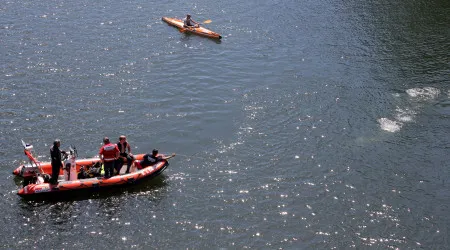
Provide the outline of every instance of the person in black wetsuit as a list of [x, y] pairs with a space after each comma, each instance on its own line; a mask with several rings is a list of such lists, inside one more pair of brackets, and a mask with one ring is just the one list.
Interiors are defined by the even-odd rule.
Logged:
[[162, 160], [166, 160], [171, 158], [175, 156], [175, 153], [172, 154], [172, 155], [165, 157], [158, 155], [158, 151], [157, 149], [153, 149], [152, 153], [144, 155], [143, 159], [144, 160], [140, 161], [140, 166], [143, 168], [153, 165], [158, 162]]
[[50, 150], [51, 161], [52, 171], [50, 182], [51, 184], [55, 184], [58, 182], [58, 178], [60, 170], [63, 166], [62, 161], [62, 154], [66, 154], [66, 152], [59, 149], [60, 145], [60, 141], [59, 139], [55, 139], [53, 143], [53, 145]]

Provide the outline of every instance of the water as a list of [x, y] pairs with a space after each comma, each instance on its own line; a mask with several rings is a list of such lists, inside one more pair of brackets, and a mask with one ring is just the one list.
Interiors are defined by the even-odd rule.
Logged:
[[[371, 249], [444, 249], [448, 247], [449, 169], [449, 136], [450, 96], [448, 68], [449, 6], [447, 1], [417, 1], [409, 3], [374, 2], [292, 1], [165, 2], [127, 1], [12, 1], [3, 2], [0, 7], [0, 108], [1, 138], [0, 164], [3, 223], [0, 247], [16, 249], [35, 248], [142, 249], [216, 248], [235, 249]], [[117, 138], [121, 134], [126, 134], [135, 154], [158, 148], [163, 153], [178, 153], [161, 177], [130, 188], [59, 201], [25, 201], [15, 194], [22, 181], [10, 174], [24, 159], [20, 139], [32, 143], [41, 160], [49, 160], [48, 149], [55, 138], [61, 138], [63, 149], [75, 144], [81, 157], [96, 156], [103, 137]], [[179, 32], [161, 21], [162, 16], [181, 17], [190, 12], [196, 21], [213, 20], [207, 27], [222, 34], [221, 42]]]

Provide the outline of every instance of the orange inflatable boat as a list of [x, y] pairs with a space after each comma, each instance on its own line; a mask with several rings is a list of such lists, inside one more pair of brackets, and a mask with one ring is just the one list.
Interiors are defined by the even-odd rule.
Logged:
[[187, 32], [191, 33], [210, 38], [219, 39], [223, 38], [222, 37], [221, 35], [217, 33], [205, 28], [201, 26], [197, 28], [193, 27], [184, 27], [184, 21], [176, 18], [164, 17], [162, 17], [162, 20], [170, 25], [171, 25], [178, 28], [179, 30], [183, 32]]
[[155, 155], [159, 159], [152, 166], [142, 167], [140, 161], [144, 159], [144, 154], [135, 155], [135, 160], [131, 165], [131, 173], [126, 173], [127, 164], [125, 163], [118, 171], [115, 176], [108, 178], [103, 178], [102, 168], [103, 168], [99, 158], [95, 158], [76, 160], [77, 154], [76, 148], [71, 146], [68, 152], [66, 152], [63, 162], [63, 169], [60, 173], [58, 178], [59, 182], [56, 184], [50, 184], [51, 163], [47, 162], [41, 163], [34, 157], [32, 152], [33, 146], [22, 141], [24, 148], [24, 152], [30, 161], [29, 164], [18, 167], [13, 173], [16, 175], [24, 177], [23, 186], [17, 193], [20, 196], [33, 199], [40, 197], [54, 196], [58, 194], [66, 194], [70, 192], [102, 188], [132, 184], [141, 180], [155, 177], [163, 172], [169, 165], [167, 160], [175, 155], [164, 157], [164, 155]]
[[117, 175], [110, 178], [97, 177], [67, 181], [61, 181], [57, 184], [45, 183], [42, 178], [38, 177], [36, 183], [32, 183], [25, 186], [18, 191], [17, 194], [25, 198], [31, 198], [33, 199], [43, 197], [47, 197], [50, 195], [67, 194], [74, 191], [89, 190], [96, 190], [109, 187], [133, 184], [144, 179], [154, 178], [163, 172], [168, 166], [168, 160], [163, 160], [151, 166], [149, 166], [139, 170], [134, 168], [131, 173], [122, 175]]

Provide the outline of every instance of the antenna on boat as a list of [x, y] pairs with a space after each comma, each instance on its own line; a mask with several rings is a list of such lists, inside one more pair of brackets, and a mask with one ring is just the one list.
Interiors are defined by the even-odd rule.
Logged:
[[73, 153], [75, 157], [78, 157], [77, 150], [75, 146], [73, 144], [72, 146], [71, 144], [70, 149]]

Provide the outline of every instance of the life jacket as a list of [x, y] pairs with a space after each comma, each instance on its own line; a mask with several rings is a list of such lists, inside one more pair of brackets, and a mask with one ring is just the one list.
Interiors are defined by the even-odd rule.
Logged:
[[122, 145], [120, 142], [121, 141], [117, 142], [117, 144], [119, 151], [121, 154], [123, 153], [128, 153], [126, 152], [127, 150], [128, 143], [125, 141], [123, 145], [124, 146], [123, 151], [122, 153]]
[[103, 158], [105, 162], [110, 162], [115, 160], [117, 152], [119, 152], [117, 145], [110, 143], [108, 143], [100, 148], [100, 150], [99, 155], [103, 155]]
[[136, 167], [140, 170], [144, 168], [142, 166], [140, 162], [141, 161], [135, 161], [134, 163]]

